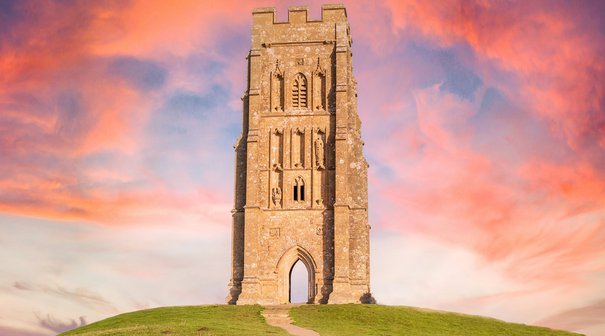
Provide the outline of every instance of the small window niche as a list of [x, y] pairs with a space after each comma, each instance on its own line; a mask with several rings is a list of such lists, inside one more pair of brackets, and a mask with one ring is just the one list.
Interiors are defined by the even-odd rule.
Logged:
[[270, 97], [271, 105], [270, 110], [273, 112], [283, 112], [284, 108], [284, 74], [280, 67], [279, 60], [277, 60], [275, 68], [271, 75], [271, 80], [270, 82], [271, 86], [270, 91]]
[[305, 201], [305, 187], [303, 178], [299, 176], [295, 180], [293, 186], [293, 200], [297, 202], [300, 202]]

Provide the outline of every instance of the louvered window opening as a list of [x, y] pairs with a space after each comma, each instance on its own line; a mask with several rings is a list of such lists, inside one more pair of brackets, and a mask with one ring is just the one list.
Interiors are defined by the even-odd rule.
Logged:
[[307, 83], [306, 79], [302, 74], [298, 74], [295, 79], [293, 84], [292, 91], [292, 106], [295, 108], [305, 108], [308, 106]]

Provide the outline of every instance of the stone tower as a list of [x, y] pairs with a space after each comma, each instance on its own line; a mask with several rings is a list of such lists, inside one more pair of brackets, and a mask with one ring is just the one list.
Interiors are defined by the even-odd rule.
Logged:
[[248, 84], [243, 100], [243, 131], [236, 144], [235, 203], [233, 211], [232, 269], [228, 302], [234, 304], [282, 304], [290, 301], [290, 273], [294, 264], [299, 260], [308, 268], [308, 303], [357, 303], [371, 300], [367, 182], [367, 163], [362, 153], [361, 123], [357, 113], [356, 85], [352, 70], [351, 40], [346, 10], [343, 5], [323, 5], [321, 20], [309, 20], [306, 7], [289, 7], [287, 22], [275, 22], [275, 8], [261, 8], [253, 10], [252, 45], [248, 57]]

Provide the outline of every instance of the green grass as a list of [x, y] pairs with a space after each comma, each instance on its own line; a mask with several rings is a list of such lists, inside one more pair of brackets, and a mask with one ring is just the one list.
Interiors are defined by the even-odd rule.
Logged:
[[[322, 336], [373, 335], [442, 336], [550, 336], [577, 335], [573, 333], [538, 327], [510, 323], [488, 318], [407, 307], [374, 305], [304, 305], [290, 310], [290, 315], [297, 325], [318, 331]], [[61, 334], [65, 336], [78, 335], [136, 336], [141, 335], [187, 335], [195, 336], [218, 335], [288, 335], [284, 330], [267, 325], [261, 315], [263, 308], [258, 305], [235, 306], [229, 305], [211, 305], [207, 306], [167, 307], [139, 311], [119, 315]]]
[[492, 336], [496, 335], [515, 336], [547, 336], [579, 335], [574, 333], [554, 330], [547, 328], [508, 323], [494, 319], [468, 315], [397, 306], [369, 305], [304, 305], [290, 310], [290, 315], [297, 325], [317, 331], [323, 336], [374, 335], [437, 336]]
[[165, 307], [139, 311], [119, 315], [64, 333], [60, 335], [64, 336], [73, 335], [135, 336], [142, 335], [190, 335], [194, 336], [221, 335], [289, 335], [281, 329], [266, 325], [264, 318], [260, 315], [263, 308], [259, 305], [238, 306], [226, 305], [202, 306]]

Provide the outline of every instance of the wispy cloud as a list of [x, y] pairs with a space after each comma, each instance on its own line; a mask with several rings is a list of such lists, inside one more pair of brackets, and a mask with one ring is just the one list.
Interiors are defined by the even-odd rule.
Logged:
[[65, 332], [86, 325], [87, 323], [84, 317], [79, 317], [77, 321], [73, 319], [68, 322], [63, 322], [58, 320], [49, 314], [47, 314], [46, 317], [37, 316], [38, 320], [40, 326], [54, 332], [59, 333]]
[[[598, 328], [599, 297], [605, 295], [600, 281], [605, 270], [605, 80], [603, 5], [598, 2], [571, 3], [544, 1], [521, 3], [473, 1], [386, 1], [346, 3], [354, 41], [353, 48], [366, 153], [370, 162], [370, 213], [378, 274], [376, 278], [414, 286], [414, 293], [402, 292], [385, 281], [374, 291], [399, 303], [430, 304], [443, 308], [550, 325], [561, 314], [562, 328]], [[80, 325], [78, 307], [101, 305], [119, 310], [173, 303], [172, 297], [189, 302], [194, 288], [181, 289], [187, 277], [197, 276], [184, 256], [193, 255], [227, 278], [228, 248], [218, 254], [217, 234], [227, 233], [232, 196], [233, 144], [241, 128], [241, 95], [245, 87], [245, 56], [249, 47], [250, 11], [258, 2], [227, 1], [210, 5], [205, 1], [149, 1], [80, 3], [19, 1], [3, 3], [0, 14], [0, 210], [7, 233], [0, 241], [26, 260], [45, 260], [38, 273], [53, 275], [46, 286], [32, 281], [31, 271], [17, 259], [7, 261], [6, 286], [0, 286], [13, 302], [22, 296], [30, 301], [19, 312], [34, 308], [37, 297], [61, 298], [62, 306], [29, 324], [52, 331]], [[399, 275], [389, 265], [403, 259], [412, 271]], [[158, 295], [153, 279], [161, 279], [172, 289]], [[224, 287], [202, 294], [211, 301], [223, 296]], [[45, 246], [51, 255], [43, 258], [29, 246]], [[87, 277], [104, 279], [107, 288], [96, 288]], [[281, 19], [290, 1], [276, 2]], [[401, 240], [417, 249], [394, 249]], [[106, 307], [92, 312], [98, 317], [113, 310]], [[312, 11], [317, 17], [320, 2], [311, 0]], [[457, 268], [475, 276], [457, 278]], [[140, 263], [155, 263], [158, 267], [141, 269]], [[17, 246], [7, 237], [32, 244]], [[218, 274], [207, 283], [221, 283]], [[131, 296], [119, 295], [121, 291], [137, 292]], [[578, 318], [583, 311], [592, 318]]]
[[0, 334], [4, 335], [5, 336], [48, 336], [48, 334], [47, 333], [43, 333], [27, 330], [29, 329], [22, 329], [10, 327], [0, 326]]
[[592, 327], [599, 326], [603, 329], [605, 323], [603, 320], [603, 316], [605, 316], [605, 300], [599, 300], [591, 304], [581, 307], [567, 310], [544, 319], [538, 322], [539, 324], [559, 329], [576, 330], [589, 329]]
[[108, 301], [100, 295], [92, 291], [84, 289], [80, 289], [70, 290], [59, 286], [35, 285], [22, 281], [18, 281], [14, 283], [13, 287], [20, 290], [29, 291], [37, 291], [58, 296], [70, 300], [76, 301], [82, 304], [103, 305], [114, 309], [109, 301]]

